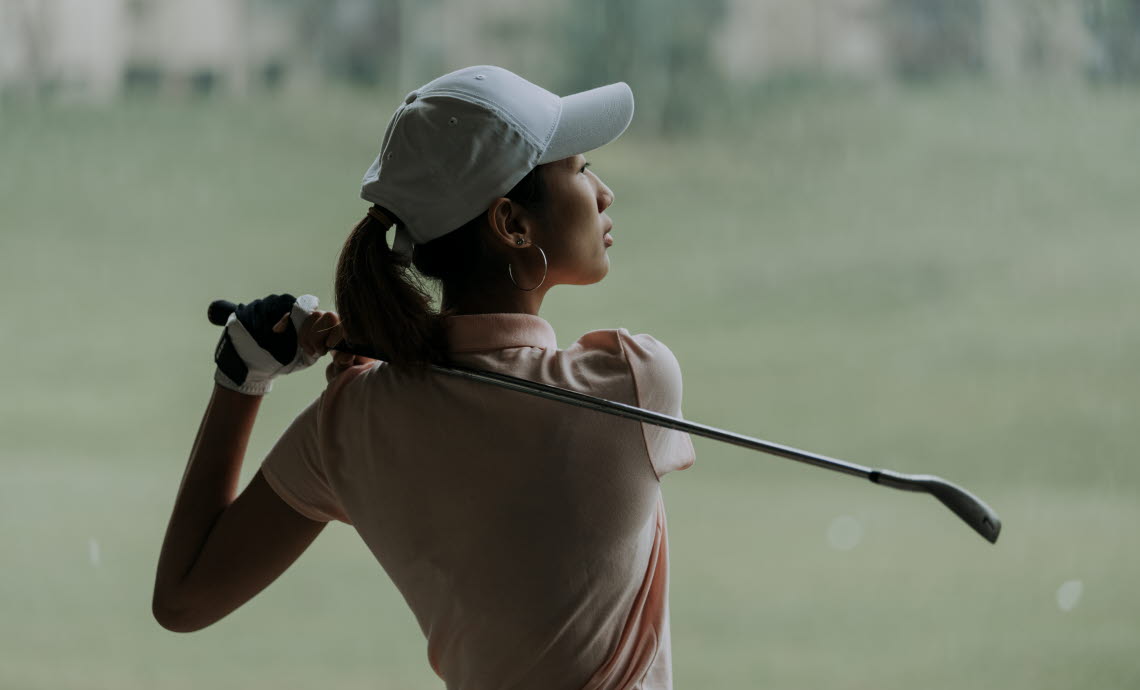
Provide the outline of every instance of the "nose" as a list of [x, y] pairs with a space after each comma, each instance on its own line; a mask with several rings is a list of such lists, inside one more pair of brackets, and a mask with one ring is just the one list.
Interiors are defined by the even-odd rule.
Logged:
[[600, 212], [602, 212], [612, 204], [614, 200], [614, 194], [610, 188], [603, 182], [599, 178], [598, 182], [599, 184], [598, 207]]

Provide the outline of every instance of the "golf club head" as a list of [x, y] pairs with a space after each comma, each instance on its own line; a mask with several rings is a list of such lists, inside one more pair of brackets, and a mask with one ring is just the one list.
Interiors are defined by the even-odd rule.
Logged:
[[872, 482], [900, 490], [925, 492], [934, 496], [990, 543], [996, 543], [1001, 530], [1001, 521], [995, 512], [981, 500], [964, 489], [936, 476], [930, 475], [907, 475], [885, 470], [874, 470], [869, 477]]

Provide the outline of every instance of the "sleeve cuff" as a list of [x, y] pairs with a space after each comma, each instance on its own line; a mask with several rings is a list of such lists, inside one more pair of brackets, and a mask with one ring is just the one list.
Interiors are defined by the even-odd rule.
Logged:
[[321, 511], [315, 510], [307, 505], [288, 489], [284, 485], [267, 466], [263, 463], [260, 469], [263, 477], [280, 499], [297, 512], [308, 519], [319, 522], [331, 522], [339, 517], [328, 515]]

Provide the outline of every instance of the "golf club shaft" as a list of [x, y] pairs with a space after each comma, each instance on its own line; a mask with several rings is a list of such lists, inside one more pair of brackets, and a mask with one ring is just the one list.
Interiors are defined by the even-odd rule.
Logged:
[[[642, 408], [597, 397], [563, 388], [499, 373], [459, 366], [444, 366], [433, 364], [429, 368], [439, 373], [488, 383], [512, 390], [529, 393], [544, 398], [558, 401], [668, 428], [682, 431], [860, 477], [869, 478], [874, 470], [863, 466], [678, 418]], [[221, 326], [237, 306], [222, 299], [211, 304], [209, 315], [211, 322]], [[352, 348], [343, 340], [330, 349], [342, 352], [375, 359], [383, 359], [366, 348]]]
[[868, 479], [875, 470], [864, 466], [774, 443], [619, 402], [599, 398], [575, 391], [551, 385], [519, 378], [510, 375], [458, 366], [446, 367], [438, 365], [430, 365], [434, 371], [454, 376], [496, 384], [509, 389], [530, 393], [539, 397], [565, 402], [570, 404], [709, 438]]
[[[520, 392], [708, 438], [842, 473], [867, 479], [877, 484], [906, 491], [931, 493], [990, 542], [996, 542], [1001, 526], [1000, 519], [985, 503], [962, 488], [938, 477], [927, 475], [908, 475], [882, 469], [876, 469], [671, 416], [635, 406], [596, 397], [568, 389], [494, 372], [459, 366], [446, 366], [430, 364], [431, 371], [482, 382]], [[237, 305], [219, 299], [210, 305], [207, 317], [216, 325], [223, 325]], [[384, 359], [363, 347], [351, 347], [342, 341], [331, 349], [374, 359]]]

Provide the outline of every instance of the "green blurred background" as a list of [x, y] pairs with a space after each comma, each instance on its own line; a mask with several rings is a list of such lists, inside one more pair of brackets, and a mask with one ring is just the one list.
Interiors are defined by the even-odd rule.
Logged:
[[[0, 519], [0, 688], [439, 688], [411, 612], [350, 527], [332, 526], [275, 585], [227, 619], [191, 636], [165, 632], [150, 617], [151, 583], [166, 520], [212, 384], [215, 329], [204, 320], [208, 301], [311, 291], [332, 307], [332, 268], [343, 237], [364, 211], [357, 187], [403, 94], [439, 74], [470, 64], [497, 63], [562, 94], [625, 79], [639, 101], [633, 126], [619, 141], [587, 156], [616, 195], [610, 274], [599, 285], [553, 289], [542, 308], [564, 348], [589, 329], [623, 327], [653, 334], [672, 348], [684, 370], [686, 418], [898, 472], [934, 473], [971, 488], [1000, 512], [1006, 531], [991, 547], [936, 502], [696, 437], [697, 465], [666, 478], [676, 688], [1134, 688], [1140, 685], [1140, 539], [1137, 316], [1140, 191], [1140, 3], [1109, 0], [999, 1], [876, 0], [516, 3], [248, 1], [244, 3], [5, 1], [0, 7], [0, 206], [0, 278], [3, 289]], [[280, 381], [262, 409], [247, 457], [247, 478], [294, 415], [323, 388], [320, 366]], [[250, 37], [238, 54], [217, 35]]]

